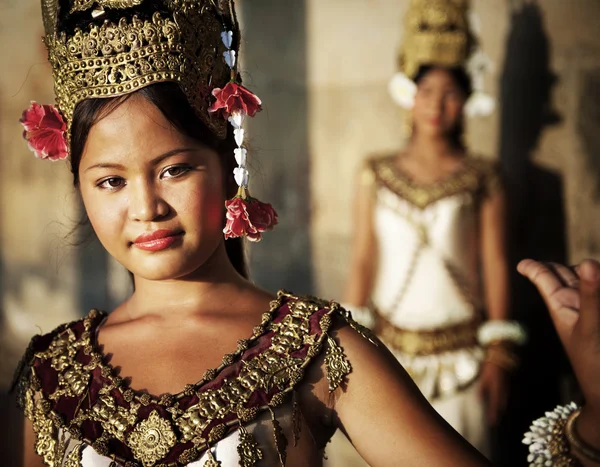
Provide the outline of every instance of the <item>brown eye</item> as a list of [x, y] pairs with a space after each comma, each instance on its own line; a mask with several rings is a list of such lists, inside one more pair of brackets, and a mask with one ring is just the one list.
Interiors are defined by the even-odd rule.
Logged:
[[191, 170], [191, 167], [187, 166], [183, 166], [179, 165], [180, 166], [172, 166], [165, 169], [162, 173], [162, 177], [165, 178], [175, 178], [183, 175]]
[[121, 188], [125, 183], [124, 179], [123, 179], [119, 177], [111, 177], [101, 181], [97, 186], [100, 188], [110, 190]]

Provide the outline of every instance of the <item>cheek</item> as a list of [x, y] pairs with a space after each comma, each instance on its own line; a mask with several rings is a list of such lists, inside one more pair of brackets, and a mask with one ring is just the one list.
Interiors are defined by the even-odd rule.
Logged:
[[222, 230], [223, 226], [223, 222], [225, 197], [223, 188], [220, 183], [209, 182], [188, 191], [185, 195], [181, 197], [178, 203], [180, 207], [177, 211], [191, 223], [195, 224], [199, 223], [198, 228], [202, 230]]
[[459, 118], [462, 113], [464, 104], [463, 101], [459, 100], [450, 100], [447, 106], [447, 110], [449, 115], [453, 118], [455, 119]]
[[111, 199], [105, 195], [84, 190], [82, 190], [82, 199], [89, 220], [100, 242], [108, 249], [110, 249], [110, 245], [118, 238], [118, 234], [121, 229], [117, 227], [123, 225], [123, 208], [122, 204], [117, 197]]

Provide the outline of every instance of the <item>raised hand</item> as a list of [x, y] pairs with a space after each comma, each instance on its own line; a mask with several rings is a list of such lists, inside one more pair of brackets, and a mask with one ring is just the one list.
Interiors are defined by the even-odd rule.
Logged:
[[[537, 288], [549, 309], [553, 322], [573, 367], [585, 399], [584, 409], [578, 421], [578, 427], [583, 437], [596, 447], [600, 447], [600, 432], [597, 428], [600, 424], [600, 263], [593, 260], [585, 260], [577, 266], [570, 268], [556, 263], [543, 263], [531, 260], [524, 260], [518, 266], [518, 271], [529, 279]], [[541, 354], [539, 358], [545, 358]]]

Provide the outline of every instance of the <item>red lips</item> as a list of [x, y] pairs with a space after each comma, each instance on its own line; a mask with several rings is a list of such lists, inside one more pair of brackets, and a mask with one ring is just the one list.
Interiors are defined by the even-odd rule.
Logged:
[[142, 250], [149, 251], [159, 251], [167, 248], [171, 246], [183, 235], [183, 231], [171, 230], [166, 230], [162, 229], [151, 233], [143, 234], [137, 237], [133, 243], [133, 246]]

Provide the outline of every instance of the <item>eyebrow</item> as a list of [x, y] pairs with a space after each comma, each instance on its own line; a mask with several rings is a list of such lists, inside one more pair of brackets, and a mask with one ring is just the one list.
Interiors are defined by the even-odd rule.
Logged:
[[[197, 149], [191, 148], [177, 148], [172, 150], [158, 156], [151, 160], [149, 164], [156, 165], [162, 161], [177, 154], [188, 152], [192, 152]], [[85, 169], [85, 173], [86, 172], [92, 169], [99, 168], [109, 168], [121, 170], [125, 170], [125, 166], [121, 164], [113, 163], [99, 163], [91, 166]]]

